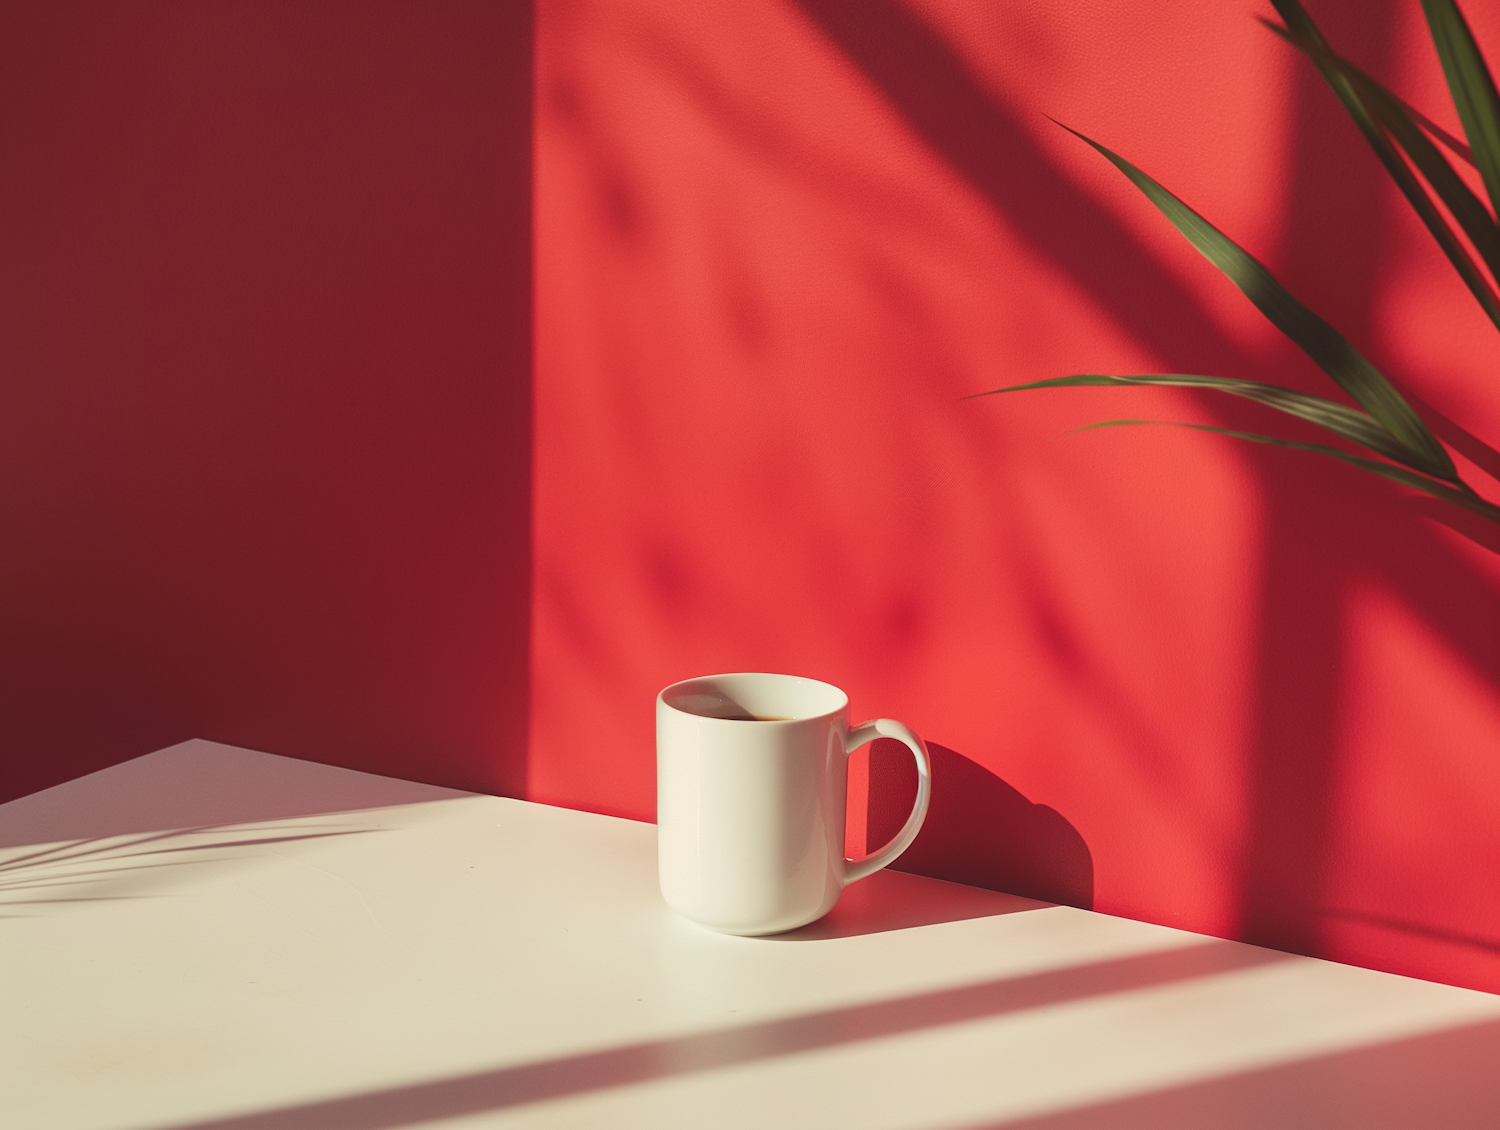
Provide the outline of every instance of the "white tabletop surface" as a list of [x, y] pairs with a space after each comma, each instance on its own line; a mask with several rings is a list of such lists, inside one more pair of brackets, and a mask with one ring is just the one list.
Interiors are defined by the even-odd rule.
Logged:
[[781, 938], [722, 937], [673, 916], [656, 893], [653, 826], [507, 799], [458, 793], [195, 740], [0, 807], [0, 1125], [7, 1130], [374, 1130], [391, 1127], [991, 1128], [1386, 1128], [1500, 1126], [1500, 997], [1268, 951], [1141, 923], [886, 871], [850, 888], [829, 919]]

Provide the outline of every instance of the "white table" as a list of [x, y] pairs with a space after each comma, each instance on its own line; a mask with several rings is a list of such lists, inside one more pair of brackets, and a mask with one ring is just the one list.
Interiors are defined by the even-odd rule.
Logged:
[[0, 807], [0, 1125], [9, 1130], [367, 1130], [405, 1126], [970, 1128], [1389, 1127], [1500, 1127], [1500, 997], [1288, 955], [888, 871], [850, 889], [829, 919], [791, 935], [763, 940], [715, 935], [673, 916], [656, 894], [652, 825], [422, 786], [195, 740]]

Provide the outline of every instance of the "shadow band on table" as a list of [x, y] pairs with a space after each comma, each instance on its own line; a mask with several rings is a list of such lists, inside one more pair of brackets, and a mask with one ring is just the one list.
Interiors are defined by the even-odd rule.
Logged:
[[1036, 1116], [990, 1122], [967, 1130], [1318, 1130], [1411, 1130], [1430, 1127], [1445, 1130], [1493, 1130], [1500, 1122], [1500, 1022], [1491, 1021], [1191, 1083]]
[[496, 1110], [809, 1051], [1244, 969], [1291, 959], [1289, 955], [1231, 942], [1213, 941], [1206, 944], [1109, 960], [664, 1040], [653, 1041], [252, 1114], [184, 1124], [162, 1130], [385, 1130], [425, 1121]]

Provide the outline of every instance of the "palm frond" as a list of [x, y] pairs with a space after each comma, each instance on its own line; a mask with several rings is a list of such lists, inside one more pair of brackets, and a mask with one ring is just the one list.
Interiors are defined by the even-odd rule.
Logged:
[[1132, 181], [1178, 230], [1246, 295], [1255, 306], [1406, 448], [1411, 465], [1436, 478], [1457, 482], [1457, 472], [1448, 454], [1399, 393], [1340, 333], [1290, 294], [1260, 262], [1146, 173], [1098, 142], [1066, 125], [1062, 126], [1103, 155]]

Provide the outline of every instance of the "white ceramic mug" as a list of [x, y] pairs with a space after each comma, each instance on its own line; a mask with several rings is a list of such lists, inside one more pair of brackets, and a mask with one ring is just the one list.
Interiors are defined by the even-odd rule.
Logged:
[[[930, 762], [923, 741], [904, 724], [884, 718], [849, 727], [847, 695], [835, 686], [807, 678], [770, 673], [738, 673], [686, 680], [665, 688], [657, 697], [658, 832], [660, 886], [667, 904], [682, 915], [712, 929], [731, 934], [760, 935], [786, 931], [816, 920], [833, 908], [844, 886], [892, 863], [914, 840], [926, 815], [931, 791]], [[900, 832], [883, 848], [857, 861], [844, 857], [847, 757], [864, 744], [882, 735], [904, 741], [916, 759], [919, 778], [915, 807]]]

